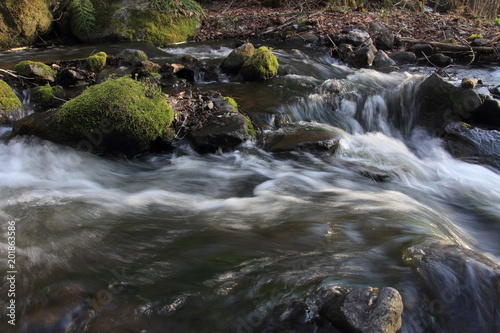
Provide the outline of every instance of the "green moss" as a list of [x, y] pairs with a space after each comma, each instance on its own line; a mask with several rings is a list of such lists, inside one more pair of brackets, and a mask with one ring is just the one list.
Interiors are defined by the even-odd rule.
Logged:
[[31, 91], [31, 97], [34, 103], [40, 105], [49, 107], [53, 105], [53, 101], [54, 97], [62, 93], [63, 89], [58, 86], [53, 87], [48, 85], [43, 86], [34, 87]]
[[148, 149], [149, 145], [159, 137], [163, 137], [173, 119], [173, 111], [167, 102], [161, 90], [154, 86], [136, 81], [128, 77], [108, 80], [98, 85], [89, 87], [79, 96], [65, 103], [56, 115], [54, 121], [54, 129], [63, 140], [73, 145], [78, 144], [90, 137], [98, 137], [92, 142], [94, 152], [121, 152], [127, 154], [134, 154]]
[[87, 58], [87, 66], [91, 72], [96, 72], [101, 70], [105, 67], [107, 58], [107, 54], [104, 52], [99, 52]]
[[254, 126], [253, 125], [252, 121], [247, 117], [246, 118], [246, 124], [248, 132], [252, 137], [255, 137], [256, 135], [256, 131]]
[[54, 81], [54, 72], [51, 67], [40, 62], [36, 62], [27, 60], [19, 62], [14, 68], [14, 71], [18, 74], [24, 76], [28, 76], [30, 77], [37, 76], [45, 80]]
[[190, 37], [195, 34], [201, 23], [200, 19], [195, 17], [181, 17], [168, 13], [152, 11], [130, 10], [130, 16], [128, 24], [124, 32], [125, 36], [130, 40], [147, 40], [160, 47], [169, 45], [175, 43], [185, 41]]
[[246, 79], [251, 80], [264, 80], [269, 79], [277, 75], [279, 65], [278, 61], [276, 57], [269, 48], [263, 46], [256, 50], [256, 51], [245, 63], [241, 69], [241, 73]]
[[224, 97], [223, 100], [225, 101], [234, 108], [235, 111], [238, 111], [238, 105], [237, 103], [233, 98], [229, 97]]
[[4, 122], [5, 120], [10, 118], [13, 113], [20, 112], [22, 108], [22, 103], [9, 85], [5, 81], [0, 80], [0, 123]]

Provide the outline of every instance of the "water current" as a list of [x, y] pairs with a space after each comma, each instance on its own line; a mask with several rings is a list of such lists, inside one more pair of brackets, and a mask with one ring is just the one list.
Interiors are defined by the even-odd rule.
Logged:
[[[500, 234], [500, 172], [452, 158], [443, 147], [443, 143], [412, 123], [415, 90], [429, 69], [414, 69], [386, 74], [371, 70], [353, 70], [333, 61], [324, 50], [284, 48], [273, 49], [284, 69], [279, 78], [264, 83], [220, 82], [198, 82], [203, 89], [217, 89], [235, 98], [260, 125], [271, 124], [278, 113], [294, 121], [316, 121], [341, 133], [340, 146], [333, 156], [300, 152], [283, 155], [267, 153], [250, 141], [231, 153], [198, 155], [187, 147], [175, 153], [150, 155], [128, 160], [106, 159], [30, 137], [21, 137], [0, 145], [1, 275], [7, 275], [8, 221], [16, 225], [16, 327], [7, 324], [9, 280], [1, 279], [1, 332], [337, 332], [331, 327], [314, 326], [323, 291], [333, 288], [347, 289], [366, 286], [395, 288], [402, 294], [404, 305], [402, 332], [500, 332], [499, 238]], [[231, 51], [228, 46], [181, 45], [155, 51], [158, 62], [188, 53], [208, 62], [218, 63]], [[296, 301], [306, 303], [310, 312], [294, 329], [283, 324]], [[477, 70], [489, 84], [500, 84], [499, 68]], [[14, 54], [1, 54], [0, 59], [9, 59]]]

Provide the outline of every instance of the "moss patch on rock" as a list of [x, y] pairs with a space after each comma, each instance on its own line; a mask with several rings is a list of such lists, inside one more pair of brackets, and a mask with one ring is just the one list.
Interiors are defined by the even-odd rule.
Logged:
[[18, 62], [14, 68], [15, 72], [20, 75], [35, 78], [40, 81], [47, 81], [54, 82], [55, 78], [55, 74], [51, 67], [40, 62], [36, 62], [28, 60]]
[[16, 117], [21, 114], [22, 108], [22, 103], [9, 85], [5, 81], [0, 80], [0, 124], [6, 123], [12, 120], [15, 120]]
[[62, 104], [61, 100], [54, 97], [62, 98], [63, 94], [63, 88], [59, 86], [53, 86], [46, 85], [44, 86], [40, 86], [32, 88], [31, 92], [31, 96], [32, 100], [35, 105], [35, 111], [46, 110], [50, 108], [55, 107]]
[[53, 127], [61, 141], [81, 149], [87, 150], [97, 153], [122, 153], [130, 156], [148, 150], [152, 142], [164, 136], [173, 119], [173, 111], [160, 89], [147, 83], [136, 81], [128, 77], [124, 77], [116, 79], [111, 79], [102, 83], [88, 88], [79, 96], [65, 103], [56, 115], [53, 122]]
[[107, 58], [107, 54], [104, 52], [99, 52], [87, 58], [87, 66], [91, 72], [96, 72], [101, 70], [105, 67]]
[[23, 46], [32, 44], [41, 36], [49, 32], [52, 22], [52, 15], [49, 9], [48, 1], [44, 0], [2, 0], [2, 5], [0, 5], [0, 50], [18, 46]]
[[233, 98], [229, 97], [223, 97], [223, 100], [227, 102], [229, 105], [233, 107], [235, 111], [238, 111], [238, 105], [237, 103]]
[[277, 75], [279, 66], [278, 60], [268, 47], [263, 46], [258, 49], [255, 52], [243, 65], [240, 72], [246, 80], [255, 80], [260, 81], [269, 79]]

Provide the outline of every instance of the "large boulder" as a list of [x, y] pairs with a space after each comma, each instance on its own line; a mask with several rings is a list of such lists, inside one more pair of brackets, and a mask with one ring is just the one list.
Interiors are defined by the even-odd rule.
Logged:
[[131, 156], [146, 151], [156, 140], [164, 138], [173, 119], [173, 111], [162, 92], [157, 88], [147, 84], [139, 82], [127, 77], [111, 79], [97, 85], [89, 87], [79, 96], [67, 102], [57, 112], [49, 111], [28, 117], [17, 122], [14, 127], [14, 135], [31, 134], [80, 149], [99, 154], [112, 154], [117, 153]]
[[7, 123], [18, 119], [22, 113], [22, 104], [18, 97], [12, 89], [7, 83], [0, 79], [0, 124]]
[[262, 46], [245, 62], [241, 68], [240, 72], [246, 80], [255, 80], [260, 81], [269, 79], [277, 75], [278, 71], [279, 65], [278, 61], [276, 57], [268, 47]]
[[52, 15], [48, 5], [48, 1], [44, 0], [2, 0], [0, 7], [0, 50], [13, 47], [30, 45], [34, 43], [39, 37], [44, 35], [49, 32], [52, 22]]
[[194, 35], [201, 26], [203, 11], [195, 1], [187, 0], [190, 5], [191, 10], [181, 6], [181, 10], [177, 11], [163, 7], [169, 2], [140, 0], [133, 1], [127, 0], [112, 0], [108, 1], [94, 0], [86, 0], [92, 3], [94, 21], [90, 21], [90, 27], [78, 23], [75, 18], [71, 19], [71, 33], [84, 42], [95, 42], [105, 40], [118, 40], [133, 41], [142, 40], [151, 42], [160, 47], [187, 40], [190, 36]]
[[255, 48], [252, 44], [247, 42], [233, 50], [223, 61], [220, 66], [222, 71], [226, 73], [233, 74], [237, 74], [243, 65], [255, 52]]
[[474, 90], [459, 88], [444, 80], [436, 74], [432, 74], [420, 83], [419, 89], [416, 96], [416, 101], [418, 105], [418, 114], [416, 120], [416, 124], [424, 127], [440, 136], [444, 126], [448, 123], [458, 121], [467, 117], [482, 104], [481, 98]]
[[388, 287], [379, 289], [370, 287], [364, 287], [350, 291], [347, 295], [343, 295], [337, 292], [332, 292], [321, 308], [320, 313], [336, 327], [340, 328], [347, 332], [376, 333], [395, 333], [402, 327], [402, 320], [403, 304], [401, 295], [396, 289]]

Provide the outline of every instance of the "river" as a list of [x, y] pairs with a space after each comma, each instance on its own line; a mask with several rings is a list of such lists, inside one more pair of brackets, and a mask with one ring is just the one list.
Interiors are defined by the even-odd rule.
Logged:
[[[0, 227], [2, 231], [0, 267], [6, 276], [9, 222], [15, 225], [16, 257], [15, 297], [7, 298], [10, 282], [4, 278], [1, 287], [1, 332], [337, 332], [333, 327], [318, 324], [318, 307], [323, 291], [334, 288], [345, 290], [365, 286], [396, 288], [403, 296], [404, 307], [402, 332], [500, 332], [500, 172], [452, 158], [445, 150], [441, 140], [412, 125], [414, 95], [420, 81], [433, 69], [417, 68], [386, 74], [370, 70], [353, 70], [331, 59], [324, 50], [275, 46], [274, 51], [285, 70], [279, 78], [264, 83], [220, 82], [197, 82], [202, 89], [217, 89], [235, 98], [262, 128], [280, 115], [295, 121], [313, 121], [336, 128], [342, 137], [334, 155], [305, 153], [271, 154], [248, 142], [231, 153], [199, 155], [187, 147], [174, 153], [143, 156], [129, 160], [106, 159], [30, 137], [20, 137], [0, 146]], [[186, 52], [210, 63], [219, 63], [231, 50], [224, 45], [183, 44], [161, 50], [147, 49], [156, 61], [166, 62]], [[292, 329], [286, 322], [296, 301], [307, 305], [307, 315]], [[490, 84], [500, 85], [499, 68], [487, 68], [474, 71]], [[36, 56], [46, 59], [75, 54], [63, 48], [57, 51], [40, 51]], [[9, 298], [16, 301], [16, 327], [7, 324]], [[1, 61], [27, 55], [2, 53]], [[469, 72], [458, 67], [457, 77]]]

